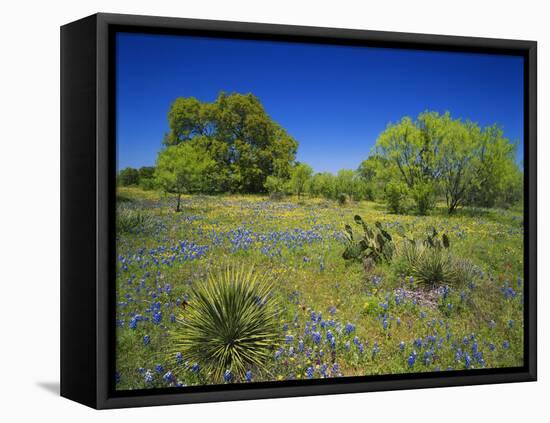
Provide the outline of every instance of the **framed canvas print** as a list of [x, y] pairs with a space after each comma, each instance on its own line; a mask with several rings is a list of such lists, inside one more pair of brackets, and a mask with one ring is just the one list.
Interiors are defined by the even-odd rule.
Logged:
[[536, 380], [536, 42], [105, 14], [97, 14], [61, 27], [61, 395], [92, 407], [106, 408], [526, 381]]

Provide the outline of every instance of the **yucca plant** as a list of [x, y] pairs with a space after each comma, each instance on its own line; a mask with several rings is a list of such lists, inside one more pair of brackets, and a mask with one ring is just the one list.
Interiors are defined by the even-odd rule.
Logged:
[[185, 360], [199, 364], [214, 383], [221, 383], [228, 370], [235, 380], [243, 380], [246, 371], [252, 368], [262, 368], [270, 357], [274, 346], [278, 344], [278, 333], [275, 302], [271, 294], [271, 283], [252, 269], [242, 267], [228, 266], [217, 272], [209, 274], [208, 279], [194, 288], [188, 305], [178, 320], [179, 324], [172, 334], [174, 351], [181, 352]]
[[425, 286], [434, 287], [443, 285], [456, 286], [462, 286], [470, 282], [477, 277], [479, 271], [475, 265], [470, 261], [466, 259], [455, 257], [448, 248], [444, 248], [432, 247], [425, 243], [415, 242], [408, 240], [400, 244], [396, 261], [394, 263], [395, 269], [400, 273], [408, 276], [412, 276], [417, 283]]
[[429, 286], [453, 285], [456, 280], [452, 258], [447, 252], [436, 248], [427, 248], [422, 246], [418, 249], [416, 257], [411, 266], [410, 273], [418, 283]]
[[137, 232], [147, 228], [150, 222], [150, 218], [140, 211], [121, 207], [117, 209], [116, 230], [120, 233], [126, 233]]

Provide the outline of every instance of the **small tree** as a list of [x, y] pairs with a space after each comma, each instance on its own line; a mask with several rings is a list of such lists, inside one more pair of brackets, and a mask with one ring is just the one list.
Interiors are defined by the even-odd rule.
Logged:
[[305, 190], [306, 185], [313, 173], [313, 169], [308, 164], [304, 163], [299, 163], [294, 168], [291, 173], [290, 185], [295, 193], [300, 197]]
[[158, 185], [167, 192], [176, 195], [177, 200], [175, 212], [180, 212], [181, 196], [184, 193], [199, 192], [204, 190], [207, 172], [209, 168], [213, 166], [214, 162], [206, 153], [198, 149], [189, 143], [183, 143], [181, 144], [167, 147], [160, 151], [157, 160], [155, 172], [155, 179]]

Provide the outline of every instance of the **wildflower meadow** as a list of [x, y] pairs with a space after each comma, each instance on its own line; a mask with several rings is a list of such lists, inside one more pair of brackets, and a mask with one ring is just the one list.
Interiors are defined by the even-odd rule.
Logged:
[[[204, 384], [305, 379], [522, 366], [523, 360], [523, 341], [522, 218], [520, 213], [500, 210], [479, 210], [473, 215], [466, 211], [449, 216], [442, 208], [427, 217], [388, 214], [378, 203], [363, 201], [342, 206], [335, 201], [289, 198], [284, 201], [272, 201], [266, 196], [183, 196], [181, 213], [173, 213], [174, 199], [159, 193], [133, 188], [119, 188], [119, 216], [130, 221], [139, 212], [139, 224], [117, 234], [117, 369], [116, 380], [118, 389], [191, 386]], [[238, 263], [272, 282], [270, 294], [277, 303], [272, 341], [261, 364], [252, 363], [237, 376], [231, 368], [224, 369], [221, 380], [214, 379], [195, 353], [192, 360], [174, 347], [176, 335], [194, 305], [193, 287], [230, 263]], [[475, 265], [470, 280], [458, 286], [422, 286], [410, 275], [401, 273], [392, 262], [378, 264], [366, 272], [362, 263], [345, 261], [342, 257], [346, 242], [344, 224], [352, 221], [357, 213], [367, 222], [378, 222], [390, 233], [420, 236], [433, 227], [448, 234], [454, 254], [469, 258]]]

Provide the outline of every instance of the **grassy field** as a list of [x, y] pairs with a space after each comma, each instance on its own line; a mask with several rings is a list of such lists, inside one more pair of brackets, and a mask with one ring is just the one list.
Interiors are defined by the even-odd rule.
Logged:
[[[245, 381], [281, 380], [522, 366], [523, 362], [523, 217], [521, 211], [465, 209], [449, 217], [441, 206], [429, 217], [387, 214], [382, 204], [363, 202], [340, 205], [328, 200], [288, 198], [278, 202], [259, 196], [187, 196], [182, 199], [182, 213], [174, 213], [174, 200], [152, 191], [142, 191], [136, 188], [120, 188], [118, 211], [140, 210], [140, 225], [125, 227], [121, 220], [117, 234], [117, 389], [136, 389], [213, 383], [201, 368], [201, 363], [188, 362], [184, 356], [173, 352], [171, 335], [192, 303], [191, 288], [211, 271], [229, 263], [239, 263], [275, 280], [273, 293], [279, 304], [280, 343], [273, 345], [272, 358], [264, 368], [251, 368]], [[398, 273], [392, 263], [381, 263], [366, 272], [361, 262], [346, 261], [341, 257], [345, 247], [344, 224], [352, 224], [356, 213], [367, 223], [379, 221], [398, 243], [401, 234], [419, 238], [431, 227], [448, 234], [453, 254], [471, 260], [478, 268], [475, 278], [461, 288], [417, 286], [415, 279]]]

